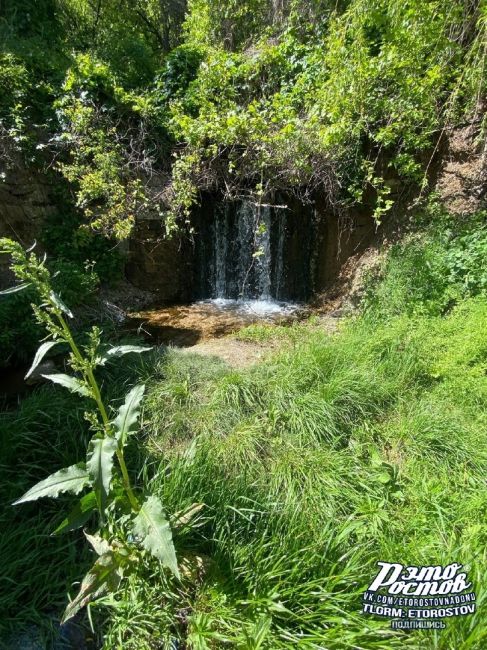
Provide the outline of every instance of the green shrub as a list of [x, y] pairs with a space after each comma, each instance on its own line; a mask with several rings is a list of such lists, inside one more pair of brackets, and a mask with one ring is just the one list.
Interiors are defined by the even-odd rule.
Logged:
[[425, 225], [424, 230], [409, 236], [402, 242], [392, 247], [380, 273], [369, 279], [370, 284], [365, 300], [365, 307], [370, 313], [382, 316], [419, 313], [434, 315], [443, 314], [464, 298], [487, 294], [487, 214], [482, 211], [463, 220], [445, 215], [433, 214], [432, 221]]

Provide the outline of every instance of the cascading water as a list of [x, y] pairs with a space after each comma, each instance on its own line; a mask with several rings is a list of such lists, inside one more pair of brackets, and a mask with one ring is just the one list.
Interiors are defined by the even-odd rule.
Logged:
[[263, 206], [244, 201], [213, 204], [210, 218], [204, 221], [200, 227], [198, 266], [199, 285], [198, 298], [213, 300], [222, 307], [239, 308], [264, 315], [295, 309], [294, 303], [306, 300], [309, 294], [310, 260], [310, 214], [297, 215], [285, 207]]
[[217, 210], [213, 226], [214, 236], [211, 297], [218, 299], [271, 299], [271, 271], [272, 257], [270, 241], [271, 218], [269, 207], [262, 207], [256, 211], [250, 203], [241, 203], [235, 211], [233, 204], [228, 204]]

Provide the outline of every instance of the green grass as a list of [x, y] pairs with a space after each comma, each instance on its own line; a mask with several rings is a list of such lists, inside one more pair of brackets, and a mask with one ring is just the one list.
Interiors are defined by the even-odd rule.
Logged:
[[[175, 538], [183, 579], [178, 585], [147, 557], [124, 582], [119, 592], [92, 605], [91, 613], [105, 649], [151, 650], [173, 648], [175, 639], [195, 650], [219, 648], [266, 649], [351, 649], [480, 650], [487, 646], [486, 528], [487, 404], [487, 299], [471, 288], [481, 286], [482, 266], [464, 276], [461, 269], [468, 267], [468, 253], [441, 233], [436, 239], [420, 238], [393, 250], [363, 314], [344, 323], [332, 337], [312, 321], [289, 328], [253, 326], [239, 333], [241, 339], [276, 345], [276, 352], [259, 365], [243, 370], [231, 369], [220, 360], [169, 350], [156, 350], [130, 366], [121, 364], [104, 371], [103, 382], [115, 407], [129, 384], [143, 380], [147, 385], [142, 434], [133, 440], [128, 462], [139, 490], [150, 489], [161, 497], [174, 523], [193, 504], [201, 504], [190, 523], [176, 527]], [[89, 558], [79, 533], [58, 540], [47, 535], [62, 515], [47, 502], [38, 507], [14, 509], [7, 505], [31, 483], [76, 458], [86, 432], [82, 406], [59, 388], [42, 387], [22, 402], [19, 410], [2, 415], [2, 467], [7, 473], [2, 524], [2, 612], [18, 625], [46, 611], [60, 611], [70, 583], [81, 576]], [[361, 614], [361, 595], [375, 575], [378, 560], [420, 565], [459, 563], [466, 565], [478, 599], [476, 615], [449, 619], [445, 631], [392, 632], [387, 621]], [[450, 268], [448, 281], [436, 270]]]
[[[173, 638], [186, 639], [190, 648], [414, 648], [449, 649], [484, 648], [487, 636], [485, 621], [486, 509], [487, 302], [479, 298], [465, 301], [446, 317], [400, 316], [383, 323], [368, 315], [350, 322], [333, 338], [312, 325], [300, 327], [300, 338], [263, 364], [240, 372], [227, 368], [223, 362], [173, 351], [157, 351], [133, 367], [113, 368], [104, 380], [113, 396], [123, 394], [122, 386], [137, 375], [149, 384], [144, 410], [144, 436], [133, 447], [130, 464], [137, 472], [139, 488], [149, 487], [161, 496], [171, 516], [195, 504], [205, 504], [188, 527], [177, 530], [176, 541], [184, 568], [182, 585], [176, 585], [148, 560], [127, 580], [119, 593], [91, 607], [98, 630], [103, 628], [105, 648], [167, 648]], [[37, 509], [5, 509], [3, 547], [3, 609], [20, 622], [40, 611], [61, 610], [66, 589], [84, 569], [80, 534], [58, 540], [47, 535], [58, 518], [47, 501]], [[474, 617], [450, 619], [446, 631], [394, 634], [384, 621], [360, 614], [360, 595], [375, 574], [377, 560], [429, 565], [459, 561], [469, 566], [480, 608]], [[11, 450], [2, 463], [9, 473], [9, 501], [53, 466], [69, 463], [85, 431], [81, 407], [60, 389], [44, 387], [23, 401], [20, 412], [3, 415], [4, 448]]]
[[[313, 327], [302, 329], [300, 341], [265, 364], [245, 371], [228, 370], [221, 363], [173, 352], [145, 370], [150, 387], [144, 413], [146, 437], [145, 479], [174, 513], [196, 503], [205, 504], [196, 519], [197, 525], [177, 540], [181, 560], [187, 556], [191, 566], [177, 596], [175, 585], [165, 585], [157, 572], [149, 579], [149, 567], [133, 578], [114, 603], [107, 629], [107, 647], [141, 648], [164, 647], [170, 638], [187, 638], [191, 648], [432, 648], [455, 649], [485, 647], [487, 632], [485, 621], [485, 500], [487, 376], [487, 302], [481, 299], [466, 301], [447, 317], [397, 317], [382, 325], [370, 317], [351, 322], [339, 336], [331, 337]], [[393, 634], [387, 623], [360, 614], [360, 595], [374, 575], [377, 560], [429, 565], [459, 561], [469, 566], [477, 594], [479, 611], [474, 617], [450, 619], [446, 631]]]

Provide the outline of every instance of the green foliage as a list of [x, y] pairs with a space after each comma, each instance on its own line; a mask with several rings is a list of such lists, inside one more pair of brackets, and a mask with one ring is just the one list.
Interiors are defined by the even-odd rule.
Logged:
[[[175, 209], [187, 215], [200, 187], [213, 184], [253, 188], [258, 198], [266, 191], [304, 186], [325, 189], [331, 202], [371, 202], [377, 221], [393, 206], [387, 181], [398, 176], [408, 182], [421, 182], [426, 167], [423, 153], [431, 149], [443, 125], [464, 110], [472, 111], [472, 102], [462, 102], [468, 80], [475, 77], [477, 103], [485, 89], [485, 20], [483, 4], [475, 3], [466, 8], [464, 3], [416, 2], [405, 4], [400, 0], [354, 0], [343, 13], [333, 12], [325, 30], [303, 44], [292, 28], [282, 28], [276, 41], [254, 36], [254, 48], [227, 54], [219, 43], [207, 48], [206, 59], [188, 93], [199, 100], [199, 110], [186, 111], [183, 99], [171, 102], [172, 124], [176, 139], [188, 143], [173, 167]], [[208, 29], [225, 22], [225, 15], [237, 17], [228, 23], [230, 29], [239, 34], [238, 18], [253, 10], [261, 24], [269, 24], [259, 16], [260, 3], [239, 3], [239, 10], [225, 7], [220, 21], [212, 19], [213, 3], [197, 3], [196, 10], [207, 14]], [[222, 157], [219, 168], [212, 167], [215, 156]], [[200, 33], [195, 40], [206, 42]], [[189, 18], [190, 33], [195, 23]]]
[[[54, 197], [58, 209], [47, 217], [41, 235], [41, 243], [49, 255], [47, 263], [53, 277], [53, 288], [74, 309], [92, 302], [101, 283], [109, 284], [120, 278], [123, 260], [116, 247], [116, 241], [105, 238], [83, 225], [83, 217], [69, 205], [69, 198], [66, 194], [66, 188], [58, 187], [58, 194]], [[24, 364], [31, 358], [42, 335], [42, 330], [36, 323], [30, 306], [34, 298], [33, 292], [29, 290], [8, 297], [0, 302], [0, 319], [3, 325], [0, 331], [0, 366]]]
[[[0, 302], [0, 318], [2, 325], [0, 332], [0, 366], [27, 362], [35, 351], [37, 344], [43, 333], [42, 329], [36, 322], [32, 315], [31, 303], [35, 300], [35, 291], [30, 287], [25, 291], [6, 296]], [[99, 277], [91, 268], [83, 269], [75, 262], [65, 260], [61, 258], [50, 263], [49, 267], [54, 276], [53, 285], [58, 293], [68, 302], [74, 306], [79, 306], [91, 300], [99, 285]]]
[[187, 90], [190, 83], [196, 78], [199, 66], [203, 58], [202, 49], [191, 45], [182, 45], [171, 52], [165, 60], [164, 67], [157, 80], [157, 89], [161, 94], [163, 99], [168, 100], [178, 96], [183, 96]]
[[[58, 500], [44, 499], [13, 508], [11, 503], [25, 492], [35, 483], [61, 467], [71, 466], [78, 461], [87, 442], [87, 427], [83, 418], [84, 404], [75, 396], [52, 386], [45, 386], [40, 390], [36, 390], [14, 410], [0, 409], [0, 443], [3, 451], [0, 463], [3, 497], [0, 506], [0, 550], [4, 563], [4, 569], [0, 581], [0, 604], [3, 614], [0, 618], [0, 639], [7, 646], [8, 632], [15, 630], [17, 635], [26, 626], [40, 625], [49, 640], [56, 634], [45, 612], [54, 610], [61, 613], [66, 603], [66, 594], [91, 559], [85, 548], [74, 536], [49, 537], [60, 522]], [[74, 497], [63, 497], [63, 501], [70, 500]]]
[[424, 230], [410, 236], [392, 248], [381, 270], [370, 278], [368, 293], [365, 299], [365, 306], [372, 314], [386, 317], [403, 313], [421, 313], [441, 316], [461, 300], [478, 295], [487, 296], [487, 216], [484, 210], [466, 220], [436, 214], [434, 202], [428, 210], [433, 212], [432, 221], [424, 226]]
[[14, 141], [18, 143], [22, 136], [21, 132], [23, 124], [23, 108], [22, 103], [28, 87], [28, 74], [25, 66], [10, 53], [2, 53], [0, 56], [0, 86], [4, 89], [0, 101], [0, 123], [8, 129]]
[[30, 501], [35, 501], [40, 498], [46, 496], [54, 498], [58, 497], [60, 493], [67, 492], [78, 494], [89, 482], [89, 476], [85, 467], [81, 465], [75, 465], [62, 469], [52, 474], [47, 478], [41, 481], [13, 503], [13, 506]]
[[150, 496], [141, 506], [133, 523], [133, 533], [135, 538], [140, 540], [143, 547], [150, 553], [160, 560], [162, 564], [170, 569], [175, 576], [179, 577], [179, 571], [172, 537], [172, 533], [170, 525], [163, 511], [160, 500], [154, 496]]
[[451, 284], [460, 286], [464, 295], [487, 295], [487, 212], [477, 214], [477, 218], [467, 225], [469, 227], [458, 233], [451, 231], [446, 234], [450, 239], [447, 245], [446, 260], [446, 265], [448, 269], [448, 279]]
[[[156, 497], [150, 497], [141, 506], [132, 489], [124, 456], [129, 430], [136, 423], [138, 406], [142, 398], [143, 387], [138, 387], [131, 392], [118, 418], [111, 422], [94, 373], [97, 366], [109, 359], [133, 352], [148, 351], [144, 348], [136, 350], [135, 346], [118, 346], [107, 351], [106, 355], [100, 354], [100, 330], [94, 326], [83, 349], [77, 346], [65, 317], [73, 318], [70, 310], [52, 289], [50, 274], [43, 260], [39, 261], [33, 253], [25, 252], [19, 244], [3, 238], [0, 242], [0, 252], [11, 256], [11, 268], [17, 278], [24, 282], [23, 287], [32, 286], [36, 293], [36, 303], [33, 308], [37, 321], [48, 331], [49, 343], [45, 342], [38, 351], [34, 364], [40, 360], [50, 343], [65, 343], [70, 349], [68, 365], [76, 375], [58, 374], [43, 375], [48, 379], [91, 401], [92, 408], [84, 413], [93, 434], [87, 448], [86, 461], [57, 471], [39, 482], [13, 503], [15, 505], [45, 497], [58, 497], [60, 493], [69, 492], [76, 495], [88, 486], [95, 497], [98, 508], [99, 522], [97, 535], [104, 550], [99, 553], [100, 557], [84, 578], [78, 595], [68, 606], [63, 617], [65, 622], [92, 599], [117, 588], [120, 580], [137, 560], [137, 546], [130, 545], [124, 531], [127, 520], [127, 508], [132, 512], [134, 532], [137, 542], [179, 576], [171, 529]], [[74, 509], [86, 512], [85, 504], [81, 500]], [[114, 457], [117, 458], [120, 477], [114, 474]], [[72, 528], [61, 525], [61, 529]]]
[[[32, 160], [57, 152], [58, 169], [69, 183], [87, 225], [118, 238], [128, 237], [136, 215], [149, 209], [158, 212], [171, 230], [182, 216], [187, 221], [201, 189], [222, 189], [230, 196], [249, 193], [259, 200], [279, 189], [309, 196], [320, 190], [337, 209], [352, 203], [367, 205], [379, 222], [392, 206], [391, 182], [423, 183], [427, 162], [444, 126], [479, 114], [486, 88], [485, 61], [486, 8], [484, 0], [444, 2], [388, 0], [287, 0], [277, 3], [249, 0], [221, 4], [212, 0], [192, 0], [186, 13], [184, 3], [141, 0], [134, 2], [70, 0], [45, 1], [45, 14], [53, 19], [22, 22], [10, 4], [3, 29], [7, 47], [0, 63], [0, 76], [10, 88], [1, 101], [0, 110], [13, 141], [30, 152]], [[148, 181], [155, 173], [172, 182], [163, 200]], [[49, 56], [43, 65], [35, 54], [48, 41]], [[38, 150], [39, 132], [45, 133]]]
[[[243, 340], [283, 343], [281, 352], [264, 365], [238, 372], [217, 361], [172, 351], [156, 354], [139, 367], [140, 383], [112, 410], [106, 406], [127, 388], [128, 377], [107, 362], [130, 350], [125, 346], [103, 350], [96, 329], [84, 347], [78, 347], [67, 325], [68, 308], [91, 296], [99, 281], [116, 275], [118, 260], [108, 253], [116, 238], [126, 238], [138, 213], [157, 210], [170, 228], [189, 216], [202, 188], [223, 189], [230, 196], [246, 193], [260, 201], [276, 190], [325, 194], [336, 209], [354, 203], [367, 207], [379, 222], [391, 207], [395, 182], [422, 183], [426, 164], [443, 128], [480, 113], [486, 89], [486, 5], [484, 1], [362, 0], [286, 0], [282, 2], [191, 0], [185, 17], [184, 2], [170, 1], [7, 0], [2, 7], [0, 73], [0, 137], [18, 155], [37, 167], [54, 162], [70, 188], [43, 235], [43, 243], [57, 258], [45, 266], [18, 254], [17, 271], [27, 283], [35, 269], [44, 302], [35, 312], [55, 340], [72, 346], [71, 375], [50, 376], [75, 393], [44, 385], [23, 402], [18, 411], [1, 415], [2, 469], [7, 477], [5, 500], [24, 499], [30, 515], [1, 511], [3, 572], [0, 605], [12, 620], [40, 621], [40, 613], [62, 607], [81, 555], [87, 569], [89, 557], [77, 542], [46, 541], [48, 533], [98, 527], [99, 534], [86, 536], [98, 556], [68, 607], [66, 618], [94, 599], [95, 620], [102, 621], [105, 648], [193, 647], [290, 648], [483, 648], [485, 644], [485, 468], [487, 230], [483, 213], [471, 221], [454, 221], [436, 213], [424, 232], [393, 248], [378, 277], [371, 279], [364, 314], [331, 338], [312, 323], [288, 329], [253, 327], [239, 334]], [[454, 559], [470, 565], [480, 607], [474, 619], [454, 619], [442, 634], [393, 632], [383, 621], [363, 618], [357, 604], [379, 557], [417, 564], [447, 563]], [[38, 297], [33, 285], [0, 298], [0, 348], [7, 359], [15, 348], [27, 353], [42, 334], [27, 314]], [[61, 520], [48, 502], [26, 502], [35, 495], [61, 493], [58, 469], [74, 491], [86, 483], [87, 490]], [[148, 387], [143, 416], [145, 446], [132, 451], [144, 505], [131, 486], [124, 456], [140, 417], [143, 381]], [[170, 182], [163, 203], [147, 179]], [[154, 561], [154, 557], [181, 577], [178, 583]], [[52, 294], [47, 285], [49, 269], [54, 274]], [[44, 343], [34, 362], [50, 351]], [[81, 471], [76, 461], [88, 451]]]

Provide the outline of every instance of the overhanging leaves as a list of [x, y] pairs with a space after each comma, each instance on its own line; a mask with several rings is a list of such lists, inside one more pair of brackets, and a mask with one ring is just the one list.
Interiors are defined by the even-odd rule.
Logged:
[[29, 490], [20, 498], [12, 504], [15, 505], [30, 501], [34, 501], [45, 496], [56, 498], [60, 493], [67, 492], [78, 494], [90, 481], [88, 472], [85, 466], [81, 464], [77, 464], [60, 470], [51, 475], [38, 483]]
[[145, 390], [145, 385], [141, 384], [134, 387], [126, 396], [124, 404], [119, 408], [117, 417], [113, 421], [113, 425], [115, 429], [115, 435], [122, 448], [125, 444], [128, 434], [133, 426], [137, 423], [140, 412], [140, 406]]
[[151, 496], [144, 502], [133, 523], [133, 534], [145, 549], [162, 562], [163, 565], [169, 568], [176, 577], [179, 578], [179, 573], [171, 529], [168, 521], [164, 513], [160, 500], [156, 496]]

